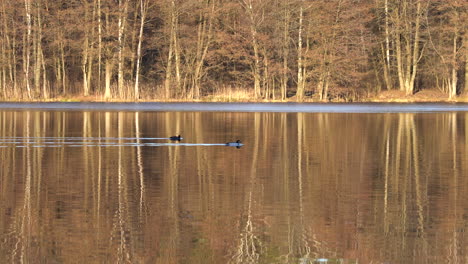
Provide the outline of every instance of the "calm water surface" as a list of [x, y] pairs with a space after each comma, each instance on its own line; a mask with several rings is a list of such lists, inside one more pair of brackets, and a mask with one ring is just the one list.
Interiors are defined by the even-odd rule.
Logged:
[[[65, 111], [3, 109], [0, 113], [0, 259], [7, 263], [305, 263], [468, 263], [468, 144], [468, 112], [433, 113], [266, 113], [186, 112]], [[239, 139], [245, 144], [242, 148], [228, 147], [223, 143]], [[168, 141], [168, 137], [179, 134], [184, 138], [180, 143]]]

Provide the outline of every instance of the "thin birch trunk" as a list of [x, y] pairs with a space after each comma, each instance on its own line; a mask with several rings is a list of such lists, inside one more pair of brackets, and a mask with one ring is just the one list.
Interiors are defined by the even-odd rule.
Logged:
[[265, 98], [270, 98], [270, 94], [269, 75], [269, 62], [266, 49], [264, 47], [263, 50], [263, 68], [262, 85], [264, 92], [263, 91], [264, 97]]
[[16, 67], [17, 63], [16, 50], [16, 31], [14, 23], [14, 20], [12, 20], [12, 42], [11, 49], [12, 47], [11, 57], [10, 70], [12, 73], [11, 79], [13, 83], [13, 94], [16, 98], [18, 93], [17, 88], [17, 72]]
[[465, 93], [468, 92], [468, 32], [465, 32], [464, 40], [465, 52], [465, 78], [464, 91]]
[[203, 75], [203, 67], [208, 50], [211, 43], [212, 37], [213, 21], [215, 13], [215, 6], [216, 2], [214, 0], [210, 1], [211, 3], [210, 12], [207, 18], [204, 18], [204, 21], [199, 29], [199, 37], [197, 53], [197, 59], [195, 67], [193, 79], [194, 79], [193, 85], [193, 89], [195, 89], [194, 94], [195, 97], [198, 98], [200, 97], [200, 85], [201, 79]]
[[45, 62], [43, 50], [41, 49], [40, 48], [40, 53], [42, 72], [42, 78], [43, 82], [42, 85], [42, 89], [43, 97], [46, 99], [48, 99], [50, 95], [49, 95], [47, 78]]
[[6, 11], [5, 1], [4, 0], [2, 5], [3, 21], [4, 47], [4, 60], [6, 64], [4, 71], [5, 76], [8, 70], [8, 81], [7, 80], [6, 75], [3, 83], [4, 87], [5, 90], [8, 82], [13, 90], [9, 91], [12, 95], [16, 96], [16, 62], [15, 51], [16, 49], [15, 44], [16, 32], [13, 18], [10, 26], [8, 20], [8, 15]]
[[56, 86], [56, 90], [58, 90], [59, 85], [62, 79], [62, 75], [61, 64], [60, 59], [58, 55], [55, 55], [54, 58], [54, 64], [55, 74], [55, 78], [57, 82]]
[[101, 9], [101, 0], [97, 0], [97, 9], [98, 29], [98, 62], [97, 85], [96, 89], [100, 92], [101, 92], [101, 83], [102, 63], [102, 25], [101, 14], [102, 16]]
[[[256, 98], [260, 98], [260, 88], [261, 90], [260, 83], [260, 78], [261, 80], [260, 73], [260, 63], [259, 46], [257, 40], [257, 33], [255, 28], [254, 25], [251, 25], [252, 41], [253, 48], [254, 52], [254, 92]], [[253, 20], [253, 16], [252, 14], [252, 18]]]
[[[390, 73], [390, 68], [388, 64], [386, 63], [386, 59], [385, 54], [386, 52], [382, 44], [381, 50], [382, 48], [382, 54], [384, 59], [383, 68], [385, 85], [387, 90], [391, 90], [392, 88], [392, 83]], [[379, 90], [380, 92], [380, 89]]]
[[136, 66], [137, 57], [138, 41], [139, 33], [139, 29], [141, 25], [141, 20], [139, 24], [138, 21], [138, 16], [139, 12], [141, 15], [141, 5], [139, 2], [137, 5], [138, 0], [136, 1], [135, 2], [135, 6], [136, 5], [133, 12], [133, 16], [131, 20], [133, 22], [132, 24], [132, 28], [130, 31], [131, 36], [131, 40], [129, 41], [130, 47], [131, 52], [135, 54], [134, 55], [130, 57], [130, 63], [131, 67], [130, 74], [130, 80], [134, 81], [136, 70], [137, 64]]
[[63, 94], [67, 94], [68, 91], [66, 83], [66, 73], [65, 62], [65, 58], [64, 45], [62, 41], [60, 44], [61, 66], [62, 74], [62, 88]]
[[[405, 90], [404, 81], [405, 78], [403, 69], [403, 65], [402, 56], [403, 56], [401, 48], [401, 34], [397, 34], [395, 39], [397, 66], [397, 71], [399, 83], [399, 88], [402, 92], [403, 91]], [[398, 18], [398, 21], [400, 21], [400, 18]]]
[[393, 89], [393, 86], [390, 73], [391, 66], [390, 57], [390, 42], [389, 21], [389, 13], [388, 0], [385, 0], [385, 8], [384, 6], [385, 12], [385, 55], [384, 72], [384, 76], [387, 90], [389, 90]]
[[6, 15], [5, 1], [3, 1], [2, 6], [2, 14], [3, 20], [2, 18], [3, 26], [3, 31], [2, 52], [2, 60], [5, 64], [2, 64], [2, 83], [3, 95], [6, 95], [7, 89], [7, 69], [9, 70], [10, 82], [11, 84], [12, 80], [12, 75], [11, 68], [12, 70], [11, 59], [11, 52], [9, 52], [10, 46], [11, 46], [9, 36], [8, 26], [7, 13]]
[[422, 14], [421, 13], [421, 1], [418, 1], [417, 3], [415, 31], [414, 42], [413, 46], [412, 59], [412, 68], [410, 72], [408, 72], [408, 75], [412, 74], [411, 75], [410, 82], [406, 94], [413, 94], [415, 90], [415, 80], [417, 72], [418, 64], [420, 57], [420, 52], [421, 52], [419, 47], [420, 37], [420, 19]]
[[[124, 60], [123, 56], [124, 46], [124, 36], [125, 32], [126, 20], [128, 5], [128, 0], [119, 0], [119, 10], [122, 12], [119, 14], [118, 25], [118, 92], [120, 97], [124, 96], [123, 95], [124, 75], [123, 77], [124, 71]], [[124, 1], [123, 3], [121, 2]]]
[[175, 1], [171, 0], [171, 10], [170, 8], [171, 16], [171, 23], [170, 27], [169, 46], [167, 63], [165, 81], [165, 94], [166, 98], [170, 98], [171, 97], [172, 75], [172, 62], [173, 64], [175, 46], [174, 42], [175, 38], [174, 36], [176, 33], [176, 28], [177, 20], [176, 18], [177, 14], [176, 10]]
[[453, 38], [452, 61], [450, 89], [449, 98], [452, 99], [456, 97], [457, 93], [457, 84], [458, 80], [457, 75], [457, 43], [458, 35], [456, 31]]
[[86, 67], [88, 62], [87, 63], [88, 57], [89, 41], [87, 33], [84, 34], [86, 34], [85, 39], [83, 44], [83, 48], [81, 65], [83, 84], [83, 94], [84, 96], [88, 96], [89, 94], [89, 87], [88, 82], [87, 71]]
[[[6, 93], [6, 68], [5, 64], [7, 60], [6, 57], [7, 50], [6, 45], [6, 38], [7, 32], [3, 31], [1, 42], [0, 59], [3, 63], [1, 63], [0, 70], [0, 85], [1, 89], [0, 94], [0, 98], [5, 97]], [[6, 15], [3, 8], [2, 12], [2, 16], [5, 17]]]
[[106, 60], [105, 71], [105, 89], [104, 98], [106, 99], [110, 99], [112, 95], [111, 92], [111, 87], [110, 87], [112, 75], [113, 64], [112, 59], [110, 59], [110, 58]]
[[42, 21], [41, 10], [42, 2], [38, 0], [37, 7], [37, 20], [36, 53], [35, 74], [36, 89], [39, 94], [41, 94], [41, 72], [42, 74], [42, 98], [48, 98], [48, 93], [46, 87], [47, 86], [46, 81], [45, 65], [43, 53], [42, 42]]
[[24, 70], [26, 86], [28, 97], [28, 98], [32, 98], [30, 85], [29, 81], [30, 55], [30, 43], [32, 31], [31, 7], [31, 5], [30, 0], [25, 0], [25, 6], [26, 18], [27, 30], [25, 40], [25, 42], [23, 46], [25, 50], [25, 57]]
[[175, 7], [175, 1], [173, 0], [172, 2], [174, 6], [174, 21], [172, 33], [173, 43], [173, 47], [175, 62], [176, 85], [176, 94], [180, 94], [182, 88], [181, 83], [182, 85], [181, 78], [181, 68], [180, 51], [178, 31], [178, 22], [179, 24], [178, 12]]
[[329, 40], [326, 39], [324, 42], [326, 46], [325, 48], [323, 60], [321, 67], [322, 69], [320, 78], [319, 83], [321, 89], [320, 100], [324, 101], [328, 101], [328, 95], [329, 87], [331, 80], [333, 63], [333, 59], [335, 52], [335, 44], [337, 40], [337, 34], [338, 36], [337, 28], [342, 10], [342, 6], [343, 0], [339, 0], [337, 8], [331, 36]]
[[36, 96], [40, 94], [40, 63], [39, 48], [38, 39], [39, 37], [37, 21], [33, 20], [32, 43], [33, 50], [32, 51], [33, 64], [32, 65], [33, 75], [34, 87], [33, 94]]
[[252, 46], [254, 53], [253, 77], [254, 79], [254, 94], [255, 98], [260, 98], [261, 94], [261, 89], [260, 62], [259, 45], [257, 37], [257, 27], [254, 14], [253, 7], [253, 0], [243, 0], [244, 8], [245, 8], [250, 21], [250, 30], [252, 41]]
[[284, 11], [285, 13], [284, 29], [283, 36], [283, 70], [282, 74], [281, 95], [281, 100], [285, 100], [287, 96], [288, 73], [288, 67], [289, 45], [289, 31], [290, 17], [290, 13], [286, 6]]
[[387, 68], [390, 69], [390, 43], [389, 24], [389, 15], [388, 0], [385, 0], [385, 56], [386, 60]]
[[300, 7], [299, 18], [298, 41], [298, 55], [297, 62], [298, 60], [297, 85], [297, 90], [296, 94], [298, 101], [302, 101], [304, 93], [305, 84], [304, 79], [304, 74], [303, 76], [304, 71], [303, 60], [303, 35], [302, 37], [303, 31], [303, 8], [302, 6]]
[[[0, 98], [4, 97], [6, 94], [6, 68], [4, 64], [2, 64], [0, 68]], [[3, 40], [2, 38], [0, 56], [0, 60], [4, 62], [6, 61], [6, 50], [4, 38]]]
[[168, 53], [167, 65], [166, 69], [165, 84], [164, 82], [165, 90], [165, 96], [166, 98], [170, 98], [171, 96], [171, 86], [172, 74], [172, 70], [173, 50], [173, 42], [171, 37], [170, 39], [170, 43]]
[[412, 22], [410, 17], [411, 15], [408, 10], [408, 1], [404, 1], [401, 9], [396, 10], [396, 28], [398, 32], [395, 39], [396, 43], [397, 70], [400, 90], [405, 92], [408, 95], [413, 94], [415, 90], [415, 80], [417, 72], [419, 60], [422, 52], [419, 47], [420, 35], [421, 2], [419, 0], [416, 5], [416, 17], [414, 23], [414, 34], [411, 32], [413, 31]]
[[86, 27], [84, 29], [84, 40], [82, 50], [81, 67], [82, 73], [83, 89], [83, 93], [84, 97], [89, 95], [90, 86], [89, 81], [89, 77], [87, 76], [91, 73], [87, 69], [90, 57], [90, 41], [91, 43], [90, 36], [90, 30], [88, 26], [90, 14], [89, 13], [88, 7], [88, 3], [84, 3], [84, 13], [85, 11], [84, 19]]
[[137, 56], [136, 69], [135, 78], [134, 97], [137, 101], [140, 97], [139, 83], [140, 67], [140, 62], [142, 54], [141, 49], [143, 38], [143, 34], [145, 21], [148, 2], [145, 0], [140, 0], [140, 25], [138, 41], [137, 52]]

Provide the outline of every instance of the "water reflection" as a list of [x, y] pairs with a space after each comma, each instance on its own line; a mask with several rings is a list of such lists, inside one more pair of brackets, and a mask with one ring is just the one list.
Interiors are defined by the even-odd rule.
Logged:
[[137, 147], [141, 147], [145, 146], [149, 147], [188, 146], [196, 147], [197, 146], [224, 146], [240, 148], [244, 145], [239, 142], [215, 143], [164, 143], [142, 142], [148, 140], [162, 139], [169, 140], [169, 138], [117, 138], [95, 137], [90, 137], [82, 138], [78, 137], [60, 138], [55, 138], [51, 137], [47, 138], [27, 137], [29, 138], [21, 137], [18, 138], [0, 138], [0, 147], [10, 147], [23, 148], [29, 146], [42, 148], [59, 147], [61, 148], [66, 147], [120, 147], [124, 146]]
[[[437, 263], [467, 263], [467, 213], [468, 131], [467, 113], [413, 114], [233, 113], [68, 112], [0, 111], [0, 258], [7, 262], [182, 263]], [[176, 144], [160, 135], [184, 134], [184, 141]], [[241, 149], [222, 147], [238, 138], [247, 144]]]

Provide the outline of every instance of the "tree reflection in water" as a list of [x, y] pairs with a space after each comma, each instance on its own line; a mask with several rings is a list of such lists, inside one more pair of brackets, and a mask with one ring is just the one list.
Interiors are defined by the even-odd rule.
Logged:
[[[2, 111], [0, 115], [0, 226], [1, 230], [0, 258], [8, 262], [99, 262], [177, 263], [320, 263], [321, 259], [330, 262], [356, 263], [387, 262], [397, 263], [467, 262], [466, 211], [468, 158], [468, 115], [464, 113], [348, 114], [305, 113], [99, 112]], [[215, 144], [239, 138], [247, 144], [242, 149], [228, 148]], [[187, 142], [173, 143], [160, 138], [181, 133]]]

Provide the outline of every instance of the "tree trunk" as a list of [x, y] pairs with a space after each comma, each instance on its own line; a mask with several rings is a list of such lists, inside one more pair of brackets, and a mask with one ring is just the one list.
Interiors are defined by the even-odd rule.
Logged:
[[397, 33], [395, 41], [396, 45], [396, 51], [397, 67], [397, 71], [399, 83], [399, 88], [401, 91], [405, 91], [405, 78], [403, 68], [403, 60], [402, 56], [403, 56], [401, 49], [401, 35]]
[[467, 93], [468, 91], [468, 32], [465, 32], [464, 40], [465, 52], [465, 75], [464, 92]]
[[382, 44], [382, 48], [381, 46], [382, 52], [383, 64], [384, 78], [386, 89], [389, 90], [393, 89], [393, 85], [390, 72], [391, 67], [390, 48], [390, 29], [389, 16], [390, 18], [389, 11], [389, 5], [388, 0], [384, 0], [384, 17], [385, 21], [384, 28], [385, 32], [384, 35], [385, 41], [385, 45]]
[[67, 72], [65, 66], [65, 58], [64, 45], [62, 41], [60, 44], [61, 66], [62, 74], [62, 88], [63, 94], [67, 94], [68, 91], [66, 83], [66, 77], [67, 79], [66, 72]]
[[288, 73], [288, 67], [289, 45], [289, 31], [290, 17], [290, 13], [286, 6], [284, 10], [285, 14], [284, 28], [283, 35], [283, 69], [282, 73], [281, 94], [281, 100], [285, 100], [287, 96]]
[[260, 58], [258, 44], [257, 40], [256, 31], [253, 25], [251, 26], [252, 40], [252, 44], [254, 52], [254, 64], [253, 68], [254, 86], [254, 94], [255, 98], [260, 98], [260, 78], [261, 80], [260, 73]]
[[172, 8], [172, 28], [171, 30], [172, 34], [173, 50], [175, 61], [175, 70], [176, 84], [175, 91], [177, 95], [180, 95], [181, 89], [181, 72], [180, 67], [181, 69], [180, 58], [180, 48], [178, 39], [179, 39], [178, 33], [179, 21], [178, 17], [179, 15], [178, 11], [176, 7], [175, 0], [171, 0]]
[[33, 94], [36, 96], [41, 94], [40, 93], [40, 58], [39, 45], [40, 47], [39, 40], [39, 27], [37, 24], [37, 22], [33, 20], [35, 23], [34, 22], [34, 27], [32, 39], [33, 53], [32, 58], [33, 56], [33, 64], [32, 66], [33, 70], [34, 90]]
[[171, 88], [172, 74], [172, 70], [173, 50], [173, 42], [171, 37], [169, 46], [167, 64], [166, 69], [165, 84], [164, 82], [165, 90], [165, 96], [166, 98], [170, 98], [171, 96]]
[[[396, 36], [396, 46], [397, 68], [400, 91], [404, 91], [408, 95], [413, 94], [415, 89], [415, 80], [417, 72], [419, 60], [422, 52], [419, 47], [420, 37], [420, 29], [421, 7], [421, 3], [419, 0], [416, 5], [416, 17], [414, 23], [414, 35], [413, 31], [410, 11], [408, 9], [408, 0], [405, 0], [402, 4], [402, 8], [396, 10], [396, 30], [399, 32]], [[405, 48], [403, 49], [403, 44]]]
[[25, 61], [23, 64], [26, 86], [28, 97], [28, 98], [32, 98], [30, 85], [29, 81], [30, 55], [30, 44], [32, 31], [31, 12], [31, 5], [30, 0], [25, 0], [25, 8], [26, 16], [27, 30], [25, 40], [23, 45], [24, 49]]
[[101, 83], [102, 63], [102, 25], [101, 14], [102, 16], [101, 9], [101, 0], [97, 0], [97, 9], [98, 29], [98, 68], [97, 85], [96, 89], [100, 92], [101, 92]]
[[[124, 37], [126, 22], [127, 11], [128, 5], [128, 0], [119, 0], [119, 10], [121, 13], [119, 14], [118, 23], [118, 73], [117, 71], [118, 77], [118, 93], [121, 98], [122, 98], [124, 94], [123, 90], [124, 80], [124, 59], [123, 55], [124, 47]], [[123, 3], [121, 2], [124, 1]]]
[[381, 48], [382, 50], [382, 57], [384, 62], [383, 65], [384, 77], [385, 85], [387, 90], [391, 90], [392, 88], [392, 83], [390, 73], [390, 68], [388, 63], [386, 63], [386, 58], [385, 54], [386, 52], [384, 49], [383, 44]]
[[12, 79], [13, 85], [13, 94], [16, 98], [18, 96], [17, 85], [17, 71], [16, 67], [17, 63], [16, 48], [16, 31], [15, 26], [13, 20], [12, 23], [13, 27], [12, 32], [12, 41], [11, 50], [12, 48], [11, 55], [10, 72], [12, 72], [11, 81]]
[[321, 101], [328, 101], [328, 93], [334, 67], [334, 63], [333, 59], [335, 54], [335, 44], [338, 40], [337, 39], [338, 31], [337, 27], [339, 23], [341, 18], [342, 6], [343, 0], [339, 0], [337, 4], [334, 20], [333, 22], [331, 36], [327, 37], [323, 37], [322, 41], [324, 46], [324, 50], [319, 72], [320, 75], [318, 83], [318, 87]]
[[110, 85], [111, 85], [112, 72], [113, 64], [110, 58], [106, 61], [105, 74], [105, 89], [104, 98], [106, 99], [110, 99], [112, 95], [111, 93], [111, 89]]
[[137, 59], [138, 41], [139, 33], [139, 29], [141, 25], [141, 16], [140, 19], [140, 23], [138, 23], [138, 16], [139, 12], [141, 15], [141, 0], [139, 2], [138, 0], [133, 2], [135, 2], [135, 7], [132, 16], [131, 21], [133, 22], [132, 24], [132, 28], [130, 31], [131, 36], [131, 40], [129, 41], [130, 47], [131, 52], [135, 54], [132, 56], [130, 58], [131, 71], [130, 69], [130, 80], [134, 81], [136, 72], [137, 65], [136, 64]]
[[88, 91], [87, 95], [89, 95], [91, 92], [91, 87], [93, 71], [92, 69], [93, 67], [93, 61], [94, 61], [92, 48], [90, 45], [89, 49], [92, 51], [88, 52], [87, 69], [87, 83]]
[[40, 49], [40, 53], [42, 72], [42, 81], [43, 79], [42, 87], [43, 97], [46, 99], [50, 98], [49, 97], [48, 83], [47, 78], [45, 62], [43, 51], [44, 50]]
[[390, 42], [389, 37], [390, 39], [389, 28], [389, 15], [388, 0], [385, 0], [385, 41], [385, 54], [386, 62], [389, 68], [390, 68]]
[[2, 6], [3, 34], [4, 38], [3, 47], [4, 63], [4, 75], [5, 77], [3, 83], [5, 92], [8, 89], [9, 94], [16, 97], [16, 47], [15, 43], [16, 35], [16, 31], [14, 23], [14, 19], [11, 19], [11, 24], [9, 24], [9, 19], [5, 3], [7, 1], [3, 1]]
[[215, 7], [216, 2], [212, 0], [213, 1], [206, 1], [207, 5], [211, 3], [210, 12], [207, 16], [203, 16], [203, 22], [199, 28], [199, 32], [197, 53], [195, 67], [193, 77], [193, 87], [194, 91], [193, 96], [199, 99], [200, 95], [200, 85], [201, 79], [203, 75], [203, 67], [207, 53], [211, 43], [212, 37], [213, 22], [215, 13], [216, 12]]
[[264, 97], [264, 98], [268, 99], [272, 95], [270, 94], [269, 75], [269, 62], [266, 49], [264, 47], [263, 50], [263, 55], [264, 53], [263, 60], [263, 80], [262, 85], [264, 92], [263, 91]]
[[390, 72], [391, 67], [390, 60], [390, 43], [389, 22], [389, 15], [388, 0], [385, 0], [385, 8], [384, 6], [385, 12], [385, 54], [384, 73], [385, 81], [387, 90], [391, 90], [393, 86], [392, 83]]
[[2, 61], [4, 62], [2, 65], [2, 81], [3, 96], [5, 96], [7, 92], [7, 69], [9, 70], [10, 82], [11, 83], [12, 75], [11, 68], [12, 70], [11, 59], [11, 53], [9, 50], [11, 45], [10, 42], [8, 28], [8, 23], [5, 5], [5, 1], [3, 1], [2, 6], [3, 37], [2, 46]]
[[245, 10], [246, 10], [249, 19], [250, 27], [251, 38], [254, 55], [254, 63], [252, 67], [252, 72], [254, 80], [254, 94], [255, 98], [260, 98], [261, 94], [260, 95], [261, 89], [260, 62], [259, 45], [257, 37], [257, 27], [253, 7], [253, 0], [243, 0], [242, 2]]
[[38, 94], [41, 94], [41, 77], [42, 79], [42, 98], [48, 98], [47, 84], [45, 68], [45, 64], [42, 45], [42, 37], [43, 39], [42, 30], [42, 23], [41, 8], [42, 4], [40, 0], [37, 3], [37, 18], [36, 43], [36, 55], [35, 70], [35, 74], [36, 90]]
[[88, 53], [89, 43], [88, 45], [89, 40], [87, 34], [88, 33], [84, 33], [86, 34], [85, 39], [83, 44], [83, 48], [81, 64], [83, 84], [83, 94], [84, 96], [88, 96], [89, 94], [89, 89], [87, 73], [87, 67]]
[[297, 62], [298, 60], [298, 65], [297, 90], [296, 94], [298, 101], [302, 101], [304, 93], [305, 84], [304, 79], [304, 74], [303, 76], [304, 71], [303, 58], [303, 41], [302, 37], [303, 31], [303, 8], [301, 5], [300, 9], [299, 18], [298, 40], [298, 55]]
[[142, 54], [141, 53], [141, 49], [143, 38], [143, 33], [144, 27], [147, 8], [148, 2], [145, 0], [140, 0], [140, 24], [138, 40], [137, 53], [137, 57], [135, 79], [134, 95], [134, 99], [137, 100], [140, 98], [139, 83], [140, 62]]
[[[5, 97], [6, 93], [6, 69], [5, 64], [3, 64], [7, 61], [6, 56], [7, 51], [6, 46], [5, 39], [6, 39], [5, 35], [8, 33], [4, 31], [3, 33], [4, 35], [1, 41], [0, 59], [3, 63], [1, 63], [0, 68], [0, 85], [1, 89], [0, 94], [0, 98]], [[6, 15], [3, 11], [2, 16], [6, 16]]]
[[418, 64], [420, 57], [419, 40], [420, 42], [420, 19], [422, 14], [421, 13], [421, 1], [418, 1], [417, 3], [415, 32], [412, 57], [412, 68], [410, 72], [408, 72], [408, 75], [411, 74], [411, 77], [408, 89], [406, 92], [407, 95], [412, 94], [414, 93], [415, 89], [415, 80], [417, 72]]
[[457, 93], [457, 84], [458, 80], [457, 75], [457, 43], [458, 35], [456, 31], [453, 38], [453, 43], [451, 72], [451, 77], [450, 88], [449, 97], [450, 99], [454, 99], [456, 97]]
[[[171, 98], [172, 74], [172, 65], [174, 57], [174, 53], [176, 53], [177, 37], [177, 25], [178, 21], [177, 16], [178, 16], [175, 3], [175, 0], [171, 0], [171, 7], [170, 11], [171, 13], [171, 18], [169, 42], [169, 47], [167, 64], [165, 80], [165, 92], [166, 98]], [[175, 57], [176, 62], [177, 82], [177, 90], [180, 84], [180, 78], [178, 62], [178, 52]]]

